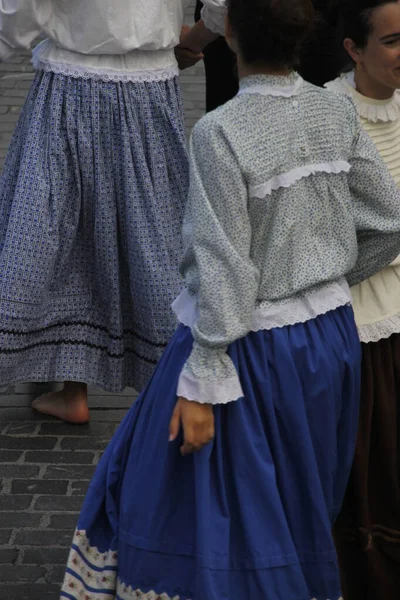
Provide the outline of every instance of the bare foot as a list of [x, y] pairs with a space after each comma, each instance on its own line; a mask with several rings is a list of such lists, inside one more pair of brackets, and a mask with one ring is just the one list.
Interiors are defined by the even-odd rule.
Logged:
[[36, 411], [43, 414], [54, 417], [66, 422], [77, 424], [84, 424], [90, 421], [90, 416], [87, 401], [87, 388], [86, 384], [71, 382], [66, 382], [62, 391], [44, 394], [34, 400], [31, 407]]

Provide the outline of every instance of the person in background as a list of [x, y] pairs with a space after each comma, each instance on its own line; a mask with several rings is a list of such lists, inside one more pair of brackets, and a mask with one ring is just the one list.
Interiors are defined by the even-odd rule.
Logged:
[[[209, 112], [224, 104], [235, 96], [239, 89], [235, 54], [231, 50], [222, 35], [204, 49], [204, 58], [206, 77], [206, 110]], [[196, 6], [195, 19], [197, 23], [201, 18], [201, 11], [204, 5], [198, 0]]]
[[49, 37], [34, 50], [33, 60], [37, 73], [13, 137], [0, 182], [0, 386], [21, 382], [65, 382], [62, 391], [38, 398], [33, 405], [38, 412], [76, 423], [88, 422], [87, 384], [118, 393], [126, 387], [144, 388], [178, 323], [169, 305], [183, 287], [178, 268], [182, 255], [181, 228], [188, 187], [188, 162], [177, 64], [174, 55], [183, 20], [182, 0], [147, 0], [145, 11], [141, 0], [67, 0], [10, 0], [0, 3], [0, 59], [5, 60], [20, 48], [28, 48], [40, 34]]
[[[360, 425], [355, 461], [343, 509], [336, 526], [337, 544], [342, 565], [347, 600], [398, 600], [400, 585], [400, 257], [373, 277], [352, 288], [353, 304], [363, 351]], [[372, 139], [395, 181], [400, 187], [400, 43], [400, 2], [393, 0], [359, 0], [343, 4], [344, 45], [351, 60], [351, 69], [328, 85], [328, 89], [352, 98], [358, 112], [362, 126]]]
[[317, 86], [322, 86], [339, 75], [346, 61], [345, 53], [343, 47], [341, 36], [341, 26], [340, 13], [341, 0], [313, 0], [313, 4], [316, 11], [316, 20], [315, 25], [305, 44], [304, 44], [298, 67], [298, 71], [304, 79]]
[[[106, 598], [110, 600], [243, 600], [252, 599], [297, 600], [338, 600], [343, 596], [331, 528], [340, 510], [353, 458], [358, 423], [361, 352], [347, 281], [355, 285], [388, 265], [400, 251], [400, 192], [368, 135], [363, 130], [351, 101], [306, 83], [293, 69], [314, 18], [311, 0], [229, 0], [226, 39], [238, 57], [239, 95], [205, 117], [195, 126], [191, 142], [190, 192], [183, 227], [185, 252], [181, 268], [186, 287], [173, 306], [181, 323], [149, 383], [127, 415], [105, 453], [92, 480], [76, 530], [61, 593], [62, 599]], [[202, 21], [188, 34], [190, 46], [200, 53], [214, 32], [224, 34], [225, 1], [214, 0], [205, 6]]]

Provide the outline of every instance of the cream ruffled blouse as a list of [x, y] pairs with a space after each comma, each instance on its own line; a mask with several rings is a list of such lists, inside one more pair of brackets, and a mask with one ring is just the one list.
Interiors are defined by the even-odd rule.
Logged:
[[[394, 263], [377, 274], [352, 288], [355, 314], [361, 341], [365, 343], [378, 341], [400, 332], [400, 256]], [[329, 90], [351, 96], [358, 111], [362, 125], [374, 142], [397, 184], [400, 188], [400, 91], [396, 92], [390, 100], [375, 100], [364, 96], [355, 90], [354, 72], [351, 72], [326, 85]]]

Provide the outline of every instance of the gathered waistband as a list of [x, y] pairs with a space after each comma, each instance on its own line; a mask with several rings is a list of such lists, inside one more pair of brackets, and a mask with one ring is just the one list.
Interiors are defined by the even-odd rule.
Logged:
[[38, 45], [33, 52], [32, 63], [37, 70], [43, 70], [78, 78], [94, 78], [106, 81], [138, 82], [149, 81], [160, 81], [169, 79], [178, 75], [178, 68], [173, 49], [150, 51], [134, 50], [124, 55], [85, 55], [60, 48], [51, 40], [46, 40]]

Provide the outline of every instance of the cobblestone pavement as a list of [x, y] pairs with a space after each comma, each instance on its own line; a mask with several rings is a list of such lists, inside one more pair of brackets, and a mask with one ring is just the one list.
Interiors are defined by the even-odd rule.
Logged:
[[114, 433], [127, 409], [135, 401], [135, 395], [131, 390], [120, 396], [111, 396], [99, 391], [91, 390], [90, 399], [92, 422], [86, 426], [74, 426], [65, 424], [33, 414], [29, 407], [32, 398], [49, 386], [20, 386], [10, 394], [0, 395], [0, 600], [58, 600], [60, 585], [73, 532], [86, 489], [103, 450]]
[[[123, 415], [136, 398], [132, 390], [116, 397], [91, 389], [90, 400], [93, 422], [87, 426], [69, 426], [34, 415], [29, 407], [33, 397], [42, 392], [41, 386], [24, 385], [0, 396], [0, 600], [59, 600], [59, 588], [72, 535], [87, 486], [102, 451], [110, 439]], [[30, 55], [26, 53], [14, 58], [11, 64], [0, 64], [0, 170], [3, 164], [12, 133], [34, 76], [30, 63]], [[204, 67], [200, 66], [185, 72], [181, 77], [188, 133], [204, 111]], [[194, 0], [191, 0], [186, 22], [190, 22], [194, 11]]]

